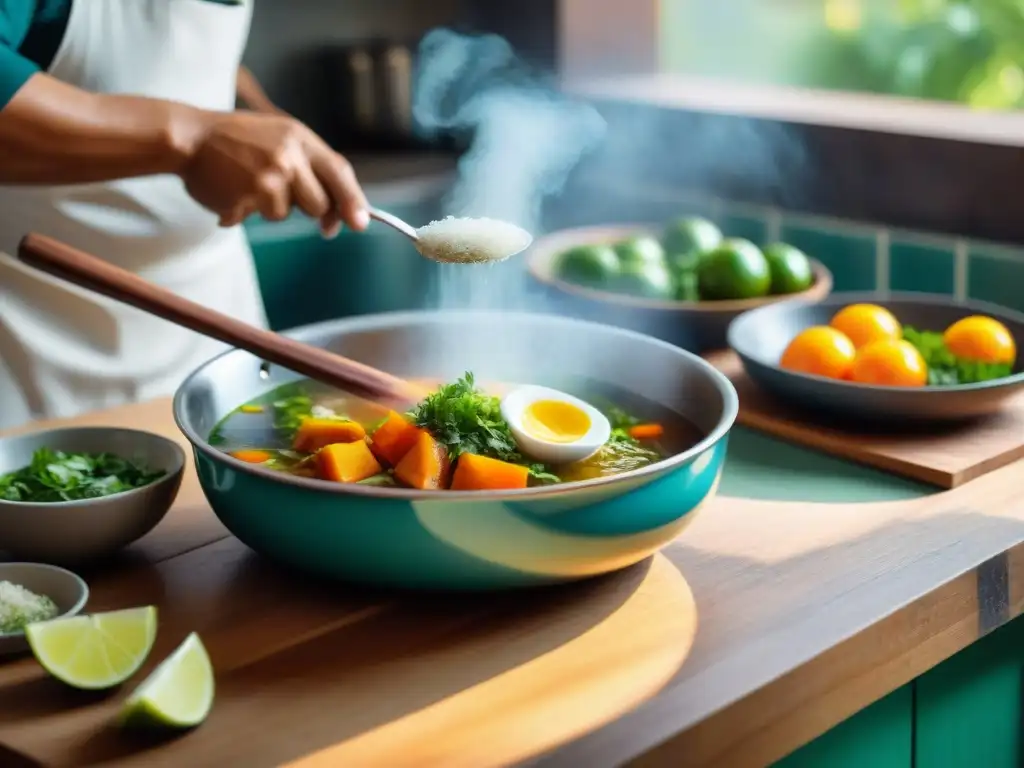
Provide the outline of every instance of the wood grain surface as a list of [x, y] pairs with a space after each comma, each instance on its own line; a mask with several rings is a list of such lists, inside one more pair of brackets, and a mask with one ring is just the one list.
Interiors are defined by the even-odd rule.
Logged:
[[737, 356], [731, 350], [706, 354], [705, 358], [730, 378], [740, 397], [739, 424], [857, 462], [947, 489], [956, 487], [1024, 457], [1024, 397], [1018, 398], [1002, 413], [983, 420], [962, 425], [940, 426], [934, 429], [884, 433], [878, 432], [857, 432], [843, 427], [817, 423], [762, 390], [746, 375]]
[[[247, 550], [215, 521], [191, 475], [167, 520], [116, 561], [85, 575], [93, 591], [90, 611], [152, 603], [160, 610], [160, 630], [149, 668], [193, 629], [202, 634], [218, 672], [218, 700], [208, 722], [195, 732], [162, 743], [131, 740], [108, 724], [124, 690], [104, 697], [65, 691], [28, 659], [0, 664], [0, 754], [38, 765], [255, 766], [493, 766], [519, 764], [570, 766], [762, 766], [780, 758], [1020, 613], [1024, 603], [1024, 462], [989, 473], [958, 489], [904, 502], [837, 505], [719, 499], [662, 555], [614, 576], [553, 590], [480, 597], [410, 596], [314, 582], [270, 564]], [[71, 423], [126, 424], [174, 435], [168, 400], [78, 418]]]

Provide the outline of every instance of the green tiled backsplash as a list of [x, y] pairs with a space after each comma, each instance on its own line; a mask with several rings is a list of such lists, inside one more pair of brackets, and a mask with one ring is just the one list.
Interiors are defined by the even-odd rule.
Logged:
[[[297, 214], [282, 222], [270, 223], [255, 218], [245, 223], [270, 324], [275, 331], [355, 314], [413, 309], [424, 305], [437, 265], [418, 257], [404, 237], [386, 227], [377, 226], [360, 235], [344, 229], [336, 240], [323, 240], [315, 222]], [[429, 221], [438, 215], [437, 203], [427, 200], [419, 203], [389, 203], [387, 208], [408, 221]]]
[[714, 218], [729, 236], [745, 237], [759, 243], [780, 239], [795, 245], [827, 266], [834, 275], [834, 291], [916, 291], [951, 295], [961, 299], [983, 300], [1024, 312], [1024, 248], [973, 241], [930, 233], [892, 229], [882, 226], [719, 202], [714, 208]]
[[892, 229], [880, 225], [808, 215], [684, 194], [627, 194], [617, 190], [612, 200], [605, 199], [600, 215], [590, 206], [578, 206], [574, 214], [567, 205], [565, 215], [549, 222], [560, 227], [611, 221], [660, 221], [684, 215], [708, 216], [717, 222], [727, 236], [747, 238], [759, 244], [777, 240], [789, 242], [825, 264], [834, 275], [834, 291], [918, 291], [986, 301], [1024, 312], [1024, 247], [972, 241], [932, 233]]
[[[630, 189], [585, 184], [585, 188], [559, 197], [546, 207], [543, 229], [547, 231], [575, 226], [615, 222], [667, 221], [681, 215], [699, 215], [714, 219], [728, 236], [742, 237], [760, 244], [785, 239], [826, 265], [833, 274], [835, 291], [920, 291], [988, 301], [1024, 312], [1024, 248], [886, 228], [878, 225], [805, 215], [668, 190]], [[429, 305], [440, 272], [435, 265], [416, 257], [404, 238], [384, 227], [374, 227], [366, 234], [343, 233], [336, 241], [321, 240], [315, 223], [296, 215], [284, 223], [246, 222], [271, 323], [277, 329], [353, 314], [415, 308]], [[435, 196], [413, 201], [388, 201], [388, 207], [411, 221], [428, 221], [441, 214], [441, 205]], [[586, 185], [598, 194], [587, 195]]]

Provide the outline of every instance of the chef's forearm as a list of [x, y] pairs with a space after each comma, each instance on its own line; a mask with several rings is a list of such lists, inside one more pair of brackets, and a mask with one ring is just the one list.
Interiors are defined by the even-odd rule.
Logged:
[[39, 72], [32, 76], [0, 111], [0, 184], [74, 184], [179, 172], [186, 162], [199, 137], [202, 112], [184, 105], [155, 99], [116, 95], [97, 95], [73, 87]]

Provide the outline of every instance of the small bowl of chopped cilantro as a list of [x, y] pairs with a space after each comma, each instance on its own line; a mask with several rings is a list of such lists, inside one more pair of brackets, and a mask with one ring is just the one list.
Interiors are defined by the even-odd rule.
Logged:
[[148, 432], [123, 428], [85, 427], [56, 429], [0, 439], [0, 551], [14, 559], [66, 564], [97, 560], [110, 555], [149, 532], [163, 518], [176, 497], [183, 474], [186, 458], [183, 449], [173, 440]]
[[86, 605], [89, 593], [87, 585], [79, 576], [65, 569], [41, 563], [12, 562], [0, 564], [0, 656], [23, 652], [28, 648], [24, 630], [28, 624], [78, 614]]
[[1024, 314], [983, 302], [957, 302], [950, 296], [899, 292], [891, 295], [840, 293], [820, 302], [788, 301], [749, 312], [731, 323], [728, 343], [739, 357], [748, 376], [763, 389], [796, 406], [832, 417], [881, 422], [888, 425], [961, 421], [993, 415], [1024, 394], [1024, 369], [1017, 350], [1024, 341]]

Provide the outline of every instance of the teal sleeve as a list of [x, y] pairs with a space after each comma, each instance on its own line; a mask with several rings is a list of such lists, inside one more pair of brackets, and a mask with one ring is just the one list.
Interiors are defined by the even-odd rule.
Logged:
[[38, 66], [10, 48], [0, 45], [0, 110], [7, 104], [33, 74], [40, 71]]
[[38, 8], [39, 0], [0, 0], [0, 110], [4, 107], [32, 75], [39, 71], [39, 66], [21, 54], [18, 50], [28, 33]]

